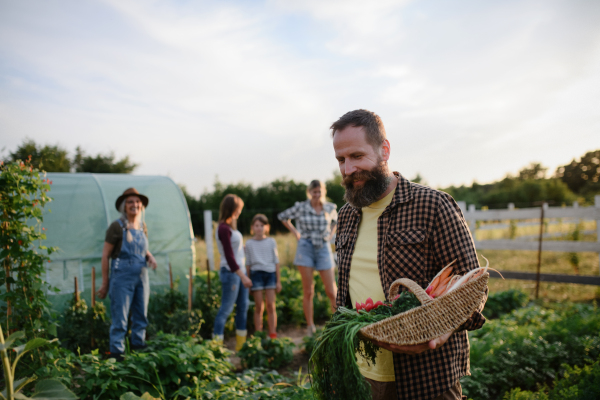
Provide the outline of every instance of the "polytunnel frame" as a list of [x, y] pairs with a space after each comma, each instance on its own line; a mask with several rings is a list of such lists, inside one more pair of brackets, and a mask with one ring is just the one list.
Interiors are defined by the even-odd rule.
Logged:
[[[187, 252], [192, 252], [192, 264], [195, 265], [195, 256], [194, 243], [195, 241], [191, 224], [191, 220], [188, 206], [183, 195], [178, 196], [185, 210], [189, 226], [191, 237], [191, 242], [190, 247], [182, 249], [177, 249], [166, 251], [152, 252], [153, 256], [165, 257], [164, 268], [169, 275], [170, 265], [169, 254]], [[67, 262], [74, 261], [78, 261], [78, 292], [85, 292], [85, 281], [83, 267], [83, 261], [90, 261], [99, 260], [101, 274], [101, 255], [91, 255], [93, 256], [79, 257], [53, 258], [50, 263], [63, 263], [63, 276], [67, 275]], [[51, 289], [50, 280], [50, 267], [46, 265], [45, 270], [46, 273], [47, 295], [68, 295], [76, 293], [74, 284], [62, 289], [58, 293]], [[94, 173], [88, 173], [92, 177], [101, 195], [107, 227], [112, 223], [104, 189]], [[181, 194], [181, 190], [177, 185], [170, 177], [160, 177], [167, 179], [171, 184], [175, 186], [177, 191]], [[154, 282], [154, 286], [164, 286], [169, 285], [169, 282], [162, 282], [158, 283]], [[149, 281], [150, 288], [153, 284]], [[191, 272], [194, 273], [194, 267]], [[160, 268], [159, 264], [156, 269]]]

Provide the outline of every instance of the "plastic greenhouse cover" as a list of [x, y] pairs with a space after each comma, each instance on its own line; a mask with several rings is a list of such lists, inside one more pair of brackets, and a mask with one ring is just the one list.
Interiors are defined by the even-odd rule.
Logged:
[[116, 200], [127, 188], [134, 187], [149, 198], [149, 203], [145, 213], [145, 220], [148, 229], [149, 249], [157, 260], [158, 269], [149, 272], [151, 286], [169, 284], [169, 263], [171, 263], [173, 276], [184, 279], [195, 262], [194, 240], [188, 208], [184, 197], [180, 189], [170, 178], [161, 176], [139, 176], [123, 174], [55, 173], [48, 173], [47, 177], [53, 182], [49, 195], [54, 200], [46, 205], [43, 225], [46, 229], [47, 240], [43, 244], [47, 246], [57, 246], [60, 250], [53, 254], [47, 268], [46, 281], [52, 286], [60, 289], [60, 295], [74, 293], [74, 276], [78, 277], [79, 291], [89, 292], [91, 281], [91, 267], [94, 266], [96, 271], [96, 290], [101, 286], [101, 257], [106, 231], [109, 225], [121, 216], [115, 207]]

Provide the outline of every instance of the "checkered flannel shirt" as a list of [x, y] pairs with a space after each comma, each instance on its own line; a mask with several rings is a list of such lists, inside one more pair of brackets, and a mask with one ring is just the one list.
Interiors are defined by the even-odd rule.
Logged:
[[[392, 200], [377, 221], [378, 243], [377, 261], [382, 288], [387, 298], [390, 285], [399, 278], [409, 278], [424, 288], [443, 267], [456, 259], [454, 266], [456, 273], [463, 274], [479, 266], [474, 244], [470, 232], [459, 207], [450, 195], [409, 181], [394, 171], [399, 180]], [[450, 389], [463, 376], [469, 374], [469, 346], [467, 330], [479, 329], [486, 321], [481, 312], [487, 298], [486, 295], [478, 311], [452, 335], [442, 347], [416, 355], [393, 354], [398, 399], [423, 400], [433, 399]], [[339, 267], [339, 277], [337, 297], [337, 305], [352, 308], [348, 285], [352, 257], [356, 242], [361, 210], [346, 204], [340, 209], [336, 245]]]
[[292, 219], [296, 219], [296, 228], [301, 234], [301, 238], [310, 240], [315, 247], [320, 248], [326, 241], [330, 233], [333, 226], [337, 223], [338, 215], [336, 210], [337, 205], [333, 203], [327, 202], [323, 205], [323, 211], [319, 215], [311, 205], [310, 200], [300, 202], [296, 202], [294, 206], [278, 214], [278, 220], [285, 221]]

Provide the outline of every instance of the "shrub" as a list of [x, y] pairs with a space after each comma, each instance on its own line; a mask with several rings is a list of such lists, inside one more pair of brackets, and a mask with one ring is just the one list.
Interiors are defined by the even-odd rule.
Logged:
[[[152, 341], [148, 341], [146, 350], [125, 355], [124, 361], [116, 362], [114, 358], [102, 360], [97, 351], [77, 357], [73, 354], [65, 360], [59, 360], [57, 368], [74, 367], [71, 373], [74, 378], [72, 383], [73, 389], [80, 398], [115, 399], [130, 391], [139, 395], [148, 391], [153, 397], [172, 398], [180, 395], [186, 397], [200, 384], [204, 385], [228, 374], [232, 366], [227, 360], [229, 351], [211, 341], [200, 342], [198, 339], [178, 337], [170, 334], [158, 334]], [[45, 371], [50, 374], [56, 371]]]
[[[58, 333], [62, 345], [66, 348], [74, 352], [88, 353], [95, 349], [99, 349], [101, 354], [109, 350], [109, 335], [110, 321], [107, 317], [106, 312], [106, 308], [103, 303], [97, 302], [94, 308], [88, 308], [86, 302], [82, 299], [78, 302], [73, 298], [64, 313]], [[95, 344], [92, 348], [91, 340], [93, 334]]]
[[190, 313], [187, 308], [188, 304], [186, 296], [176, 289], [166, 289], [161, 293], [151, 294], [148, 309], [148, 315], [149, 323], [147, 331], [150, 337], [159, 332], [195, 337], [199, 335], [204, 321], [201, 310], [193, 309]]
[[268, 338], [264, 332], [256, 332], [253, 337], [249, 338], [244, 344], [242, 348], [237, 354], [241, 359], [242, 365], [246, 368], [250, 368], [261, 367], [277, 369], [290, 363], [293, 358], [293, 349], [294, 345], [289, 338], [280, 338], [274, 339]]
[[529, 301], [529, 296], [524, 292], [520, 290], [511, 289], [509, 290], [490, 294], [486, 302], [483, 312], [486, 318], [494, 319], [511, 312], [516, 309], [524, 307]]
[[45, 263], [49, 261], [49, 255], [58, 249], [39, 244], [47, 238], [41, 225], [43, 218], [42, 208], [52, 199], [46, 194], [50, 189], [50, 181], [43, 177], [42, 173], [31, 165], [30, 159], [25, 162], [18, 161], [5, 164], [0, 160], [0, 258], [1, 262], [0, 275], [0, 286], [5, 286], [6, 290], [0, 291], [0, 312], [3, 316], [1, 322], [7, 331], [23, 330], [29, 338], [37, 337], [56, 336], [55, 314], [50, 313], [51, 306], [45, 294], [48, 288], [43, 279], [45, 275]]
[[514, 389], [504, 395], [504, 400], [594, 400], [600, 398], [600, 358], [591, 365], [587, 365], [582, 368], [565, 365], [566, 371], [562, 377], [555, 379], [551, 389], [545, 385], [538, 392], [523, 391], [519, 388]]
[[461, 380], [465, 394], [472, 398], [498, 399], [507, 391], [516, 387], [526, 390], [534, 390], [538, 382], [550, 382], [564, 370], [563, 363], [580, 366], [597, 359], [600, 354], [600, 338], [598, 334], [600, 327], [600, 314], [595, 306], [580, 304], [557, 305], [555, 309], [547, 309], [537, 306], [532, 306], [517, 310], [496, 320], [488, 321], [481, 329], [470, 333], [471, 351], [471, 376]]

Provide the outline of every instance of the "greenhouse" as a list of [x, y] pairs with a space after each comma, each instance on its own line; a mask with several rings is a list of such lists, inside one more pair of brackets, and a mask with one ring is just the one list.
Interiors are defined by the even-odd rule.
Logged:
[[[46, 206], [43, 225], [47, 237], [44, 246], [57, 246], [60, 250], [52, 254], [46, 272], [46, 281], [60, 292], [49, 291], [50, 298], [57, 310], [61, 310], [74, 293], [76, 276], [81, 297], [90, 302], [93, 266], [96, 272], [96, 291], [101, 285], [101, 257], [106, 229], [119, 215], [114, 203], [126, 188], [134, 187], [150, 199], [144, 218], [148, 229], [149, 248], [158, 263], [158, 269], [149, 273], [151, 287], [153, 291], [169, 285], [169, 264], [172, 271], [173, 279], [185, 282], [195, 259], [194, 239], [187, 205], [182, 192], [172, 179], [162, 176], [138, 176], [122, 174], [58, 173], [48, 173], [47, 177], [52, 181], [52, 188], [49, 194], [54, 200]], [[182, 290], [188, 285], [182, 284]]]

